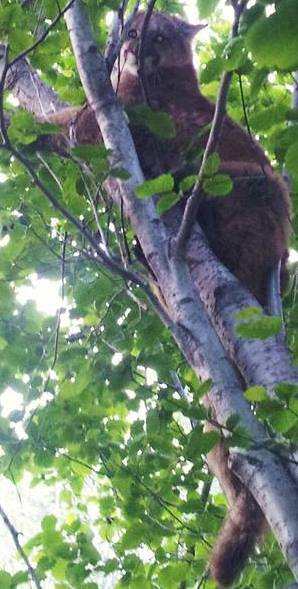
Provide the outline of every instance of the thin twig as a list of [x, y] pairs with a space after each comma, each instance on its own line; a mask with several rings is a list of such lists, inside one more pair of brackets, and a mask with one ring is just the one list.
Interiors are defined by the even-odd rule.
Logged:
[[129, 29], [139, 9], [140, 0], [136, 0], [135, 4], [131, 13], [125, 22], [124, 16], [127, 5], [127, 0], [123, 0], [123, 1], [118, 11], [115, 15], [111, 27], [111, 31], [108, 39], [107, 46], [105, 54], [106, 66], [109, 73], [111, 73], [115, 63], [119, 56], [122, 45], [125, 38], [126, 31]]
[[[188, 404], [188, 399], [187, 394], [180, 380], [176, 371], [175, 370], [171, 370], [170, 372], [175, 388], [181, 399], [187, 402]], [[193, 429], [197, 425], [197, 421], [193, 419], [189, 419], [192, 427]]]
[[113, 18], [109, 34], [106, 46], [105, 56], [107, 69], [111, 73], [115, 62], [119, 54], [121, 47], [121, 37], [124, 27], [124, 17], [125, 11], [127, 7], [127, 0], [122, 0], [121, 4], [117, 12], [114, 12]]
[[240, 73], [238, 75], [241, 102], [243, 113], [246, 129], [250, 139], [251, 145], [256, 155], [256, 159], [259, 160], [259, 163], [265, 177], [266, 177], [265, 169], [264, 168], [264, 164], [261, 160], [257, 146], [252, 134], [248, 117], [243, 88], [242, 77]]
[[63, 308], [64, 299], [65, 293], [65, 263], [66, 249], [67, 241], [68, 237], [67, 232], [65, 232], [63, 241], [62, 250], [61, 273], [61, 298], [60, 305], [58, 310], [56, 328], [55, 340], [53, 361], [51, 366], [51, 370], [53, 370], [56, 364], [58, 356], [59, 337], [60, 333], [61, 315]]
[[121, 196], [120, 203], [120, 215], [121, 225], [123, 240], [124, 247], [126, 255], [126, 259], [129, 265], [130, 263], [131, 265], [131, 256], [129, 246], [127, 239], [125, 224], [124, 215], [123, 199]]
[[86, 181], [85, 176], [82, 172], [81, 176], [87, 195], [88, 199], [90, 203], [93, 215], [95, 220], [96, 226], [100, 236], [101, 244], [104, 249], [107, 253], [109, 252], [105, 237], [104, 231], [101, 227], [99, 220], [98, 214], [93, 198]]
[[63, 187], [60, 181], [60, 180], [54, 172], [40, 152], [37, 151], [36, 154], [37, 158], [39, 159], [50, 175], [56, 183], [62, 194], [63, 190]]
[[[175, 250], [177, 255], [181, 255], [184, 251], [187, 242], [196, 221], [197, 215], [203, 196], [203, 192], [202, 188], [207, 160], [216, 147], [226, 111], [226, 102], [233, 74], [233, 72], [225, 72], [222, 77], [219, 90], [210, 132], [195, 185], [190, 196], [187, 201], [182, 221], [175, 243]], [[239, 3], [233, 1], [234, 15], [234, 20], [232, 28], [231, 38], [235, 38], [238, 34], [240, 18], [247, 2], [243, 1]]]
[[61, 258], [60, 256], [51, 245], [48, 244], [44, 238], [40, 236], [33, 226], [32, 224], [29, 229], [30, 232], [43, 244], [45, 248], [51, 252], [53, 256], [57, 258], [57, 260], [61, 260]]
[[37, 589], [42, 589], [41, 585], [38, 579], [35, 571], [31, 565], [28, 558], [23, 549], [19, 541], [19, 534], [16, 529], [11, 522], [8, 517], [1, 505], [0, 506], [0, 515], [5, 525], [9, 531], [16, 547], [17, 551], [24, 562], [27, 568], [29, 574], [31, 578]]
[[74, 3], [76, 0], [70, 0], [66, 6], [61, 10], [58, 13], [51, 23], [41, 36], [28, 48], [16, 56], [8, 65], [8, 69], [10, 68], [23, 58], [24, 58], [40, 45], [47, 37], [51, 31]]
[[4, 97], [4, 92], [5, 82], [8, 70], [8, 61], [9, 49], [7, 45], [3, 45], [3, 53], [1, 54], [0, 73], [1, 71], [0, 84], [0, 131], [2, 138], [3, 146], [8, 138], [6, 127], [6, 120], [4, 110], [4, 103], [3, 105]]
[[11, 145], [10, 141], [1, 146], [6, 148], [17, 160], [21, 162], [31, 177], [35, 185], [40, 189], [43, 194], [49, 201], [55, 209], [59, 211], [66, 220], [76, 227], [81, 234], [93, 248], [95, 252], [94, 261], [96, 261], [98, 256], [98, 262], [102, 263], [113, 272], [115, 272], [125, 279], [143, 287], [145, 283], [137, 273], [127, 270], [99, 246], [95, 237], [79, 219], [78, 219], [67, 209], [62, 205], [56, 197], [44, 184], [39, 178], [30, 162], [15, 148]]
[[198, 583], [196, 587], [196, 589], [200, 589], [205, 587], [206, 582], [208, 579], [210, 573], [209, 572], [209, 568], [206, 568]]
[[150, 105], [150, 94], [144, 65], [145, 55], [145, 47], [146, 35], [150, 20], [156, 1], [157, 0], [150, 0], [145, 16], [142, 28], [141, 35], [141, 41], [139, 50], [137, 58], [138, 59], [139, 67], [138, 71], [142, 86], [145, 98], [149, 107]]
[[98, 245], [96, 238], [81, 221], [62, 205], [58, 199], [47, 187], [40, 179], [35, 171], [34, 167], [28, 159], [18, 150], [12, 145], [7, 132], [5, 121], [3, 103], [3, 93], [5, 81], [9, 66], [8, 61], [8, 47], [5, 47], [3, 58], [4, 64], [0, 80], [0, 129], [3, 142], [0, 146], [0, 148], [5, 149], [11, 153], [25, 168], [36, 186], [39, 188], [43, 195], [47, 198], [54, 208], [60, 212], [64, 218], [70, 222], [74, 226], [93, 248], [100, 262], [107, 266], [113, 272], [115, 272], [125, 279], [141, 286], [145, 286], [144, 281], [134, 272], [127, 270]]

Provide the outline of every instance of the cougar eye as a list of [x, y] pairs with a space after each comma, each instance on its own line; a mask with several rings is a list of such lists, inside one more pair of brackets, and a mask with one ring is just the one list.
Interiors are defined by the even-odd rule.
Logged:
[[137, 38], [137, 33], [136, 29], [131, 29], [130, 31], [129, 29], [128, 36], [129, 38], [133, 39]]
[[161, 43], [164, 41], [164, 36], [162, 34], [158, 34], [155, 38], [154, 40], [156, 41], [154, 42]]

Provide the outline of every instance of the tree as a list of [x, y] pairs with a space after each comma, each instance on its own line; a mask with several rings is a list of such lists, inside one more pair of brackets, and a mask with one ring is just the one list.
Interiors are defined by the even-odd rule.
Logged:
[[[291, 573], [270, 536], [244, 572], [239, 587], [281, 587], [298, 577], [296, 459], [297, 372], [292, 368], [290, 355], [278, 332], [279, 322], [262, 314], [252, 296], [220, 265], [209, 250], [198, 227], [194, 227], [184, 257], [179, 250], [169, 259], [166, 244], [177, 231], [170, 209], [165, 225], [160, 219], [151, 198], [136, 199], [134, 189], [144, 181], [125, 120], [110, 88], [104, 61], [95, 46], [87, 15], [96, 26], [95, 35], [99, 46], [105, 46], [105, 14], [118, 5], [70, 2], [61, 7], [45, 1], [38, 15], [32, 2], [7, 1], [0, 7], [1, 36], [10, 43], [3, 46], [1, 86], [2, 169], [7, 177], [1, 188], [3, 242], [1, 261], [1, 387], [10, 386], [24, 394], [24, 411], [10, 414], [10, 422], [1, 417], [2, 473], [16, 482], [25, 470], [32, 472], [34, 482], [63, 483], [61, 498], [69, 512], [65, 522], [57, 522], [53, 516], [44, 517], [40, 533], [23, 548], [29, 556], [26, 572], [12, 576], [2, 570], [2, 586], [16, 587], [31, 575], [37, 585], [51, 572], [57, 587], [97, 587], [95, 573], [119, 571], [119, 587], [214, 587], [206, 572], [208, 556], [224, 512], [220, 494], [209, 493], [211, 477], [207, 470], [205, 456], [218, 440], [217, 433], [202, 431], [206, 419], [221, 425], [225, 434], [229, 434], [233, 471], [243, 480], [260, 505], [286, 557]], [[289, 104], [297, 51], [297, 4], [292, 0], [276, 2], [274, 15], [268, 16], [265, 2], [257, 1], [248, 9], [245, 2], [234, 3], [237, 35], [228, 41], [228, 30], [219, 13], [213, 24], [217, 34], [201, 55], [203, 63], [202, 82], [213, 97], [218, 76], [223, 71], [219, 106], [234, 75], [229, 95], [229, 108], [235, 117], [247, 121], [280, 167], [285, 163], [296, 187], [296, 113]], [[73, 55], [88, 99], [94, 108], [106, 146], [75, 148], [71, 159], [61, 159], [55, 154], [36, 153], [34, 143], [39, 135], [58, 131], [50, 125], [40, 126], [28, 112], [10, 107], [9, 92], [13, 92], [25, 109], [39, 115], [63, 106], [50, 88], [54, 87], [63, 101], [84, 100]], [[41, 316], [30, 302], [20, 306], [15, 297], [19, 285], [29, 283], [32, 273], [61, 280], [61, 307], [55, 319]], [[151, 259], [163, 302], [153, 292], [143, 270], [130, 262], [131, 243], [136, 233], [146, 257]], [[292, 354], [296, 359], [295, 300], [290, 294], [285, 304]], [[113, 548], [113, 558], [103, 559], [91, 541], [96, 530]], [[90, 502], [100, 505], [97, 520], [89, 530], [85, 523]], [[96, 476], [97, 492], [88, 497], [83, 480], [90, 474]], [[200, 15], [209, 17], [218, 3], [199, 1]], [[151, 185], [150, 192], [172, 192], [172, 183], [165, 186]], [[13, 424], [23, 423], [26, 435], [19, 440]], [[18, 535], [3, 511], [2, 516], [18, 544]], [[248, 387], [244, 398], [235, 365]], [[66, 304], [71, 325], [62, 327]], [[148, 369], [154, 370], [155, 381], [150, 385]], [[193, 395], [191, 404], [184, 392], [185, 388]], [[65, 15], [73, 50], [63, 21]], [[235, 315], [240, 326], [235, 336]], [[31, 65], [24, 59], [29, 54]]]

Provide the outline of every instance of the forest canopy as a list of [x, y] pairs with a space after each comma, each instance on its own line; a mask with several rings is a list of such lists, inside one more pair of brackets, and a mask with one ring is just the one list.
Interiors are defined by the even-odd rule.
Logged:
[[[40, 532], [24, 543], [16, 520], [6, 513], [5, 496], [0, 498], [0, 514], [7, 533], [13, 536], [19, 558], [14, 569], [0, 570], [0, 589], [31, 587], [57, 589], [94, 589], [101, 587], [156, 589], [216, 588], [208, 573], [209, 555], [226, 512], [225, 497], [207, 469], [206, 456], [218, 439], [217, 432], [203, 430], [208, 411], [200, 402], [211, 386], [210, 380], [199, 379], [175, 343], [170, 325], [163, 321], [162, 307], [157, 314], [145, 269], [135, 255], [135, 233], [123, 209], [110, 200], [104, 181], [125, 182], [129, 176], [126, 168], [113, 165], [110, 150], [102, 145], [74, 146], [68, 158], [40, 149], [40, 137], [57, 135], [60, 128], [50, 122], [40, 122], [40, 116], [67, 106], [83, 105], [86, 101], [64, 17], [71, 2], [1, 0], [0, 5], [0, 74], [0, 118], [3, 142], [0, 146], [0, 361], [0, 473], [18, 487], [25, 473], [30, 473], [32, 500], [39, 494], [39, 483], [59, 492], [60, 515], [49, 509], [40, 523]], [[290, 178], [293, 207], [290, 265], [291, 280], [283, 302], [287, 339], [294, 365], [298, 359], [298, 347], [295, 255], [298, 248], [298, 229], [296, 217], [298, 178], [298, 0], [251, 0], [243, 9], [236, 38], [231, 36], [233, 1], [199, 0], [191, 6], [174, 0], [157, 0], [154, 8], [189, 19], [194, 13], [208, 27], [196, 36], [193, 49], [201, 91], [215, 103], [221, 76], [227, 71], [233, 73], [226, 105], [229, 115], [257, 137], [276, 170]], [[272, 452], [298, 444], [297, 383], [280, 383], [273, 399], [261, 382], [247, 388], [245, 395], [258, 419], [268, 427]], [[250, 559], [236, 586], [243, 589], [284, 589], [294, 578], [271, 532]], [[88, 0], [84, 2], [98, 49], [104, 54], [115, 13], [127, 16], [134, 8], [134, 2]], [[240, 315], [239, 335], [261, 343], [280, 332], [280, 319], [264, 316], [251, 307]], [[172, 207], [181, 198], [171, 173], [143, 183], [136, 191], [139, 201], [146, 202], [154, 192], [160, 193], [159, 214]], [[145, 128], [161, 139], [170, 139], [174, 130], [167, 115], [144, 106], [132, 115], [141, 118]], [[54, 313], [39, 311], [34, 291], [44, 278], [57, 284], [59, 299]], [[225, 424], [230, 434], [230, 445], [245, 450], [252, 442], [235, 415]], [[228, 176], [209, 182], [209, 193], [224, 198], [231, 188]], [[22, 401], [6, 416], [4, 398], [8, 391], [22, 394]], [[208, 159], [209, 170], [216, 168], [216, 153]], [[184, 190], [190, 189], [195, 179], [184, 177]], [[20, 296], [26, 287], [32, 290], [31, 299]]]

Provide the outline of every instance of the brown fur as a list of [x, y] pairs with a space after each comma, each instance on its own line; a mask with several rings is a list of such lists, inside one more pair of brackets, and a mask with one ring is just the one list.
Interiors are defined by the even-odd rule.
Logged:
[[228, 466], [229, 454], [223, 443], [219, 443], [208, 455], [208, 465], [210, 469], [217, 478], [228, 501], [228, 513], [222, 526], [213, 549], [210, 564], [210, 574], [224, 588], [230, 586], [243, 568], [256, 543], [261, 537], [267, 526], [263, 513], [249, 492], [231, 471]]
[[[219, 258], [255, 295], [262, 305], [266, 305], [266, 286], [268, 274], [281, 258], [282, 262], [282, 288], [286, 284], [287, 276], [286, 266], [290, 211], [289, 191], [282, 179], [274, 173], [262, 148], [237, 124], [225, 116], [217, 148], [221, 158], [221, 171], [231, 174], [235, 187], [227, 197], [205, 197], [198, 216], [212, 248]], [[195, 172], [198, 168], [198, 154], [205, 148], [208, 132], [205, 127], [212, 121], [215, 106], [201, 94], [192, 62], [191, 39], [198, 29], [172, 16], [160, 13], [153, 13], [146, 33], [144, 52], [144, 73], [151, 107], [167, 112], [172, 118], [176, 128], [176, 138], [169, 140], [159, 140], [143, 128], [132, 124], [131, 130], [145, 176], [151, 178], [167, 171], [184, 171], [180, 176]], [[250, 494], [228, 468], [228, 454], [223, 445], [219, 445], [210, 454], [208, 459], [211, 469], [217, 477], [230, 503], [229, 512], [214, 548], [210, 566], [213, 577], [223, 586], [231, 584], [243, 566], [256, 541], [264, 529], [264, 518], [258, 506]], [[144, 93], [139, 74], [137, 61], [144, 15], [140, 12], [132, 25], [133, 35], [128, 34], [112, 76], [114, 87], [125, 108], [144, 103]], [[87, 106], [82, 109], [58, 114], [56, 121], [64, 127], [63, 150], [70, 130], [71, 139], [79, 144], [99, 142], [101, 138], [92, 110]], [[186, 156], [191, 143], [198, 142], [199, 136], [199, 144], [195, 150], [196, 156], [190, 163]]]
[[[230, 174], [234, 181], [234, 189], [227, 198], [206, 197], [199, 213], [199, 220], [204, 229], [212, 248], [221, 261], [253, 292], [263, 306], [267, 301], [266, 285], [269, 271], [282, 259], [282, 286], [286, 286], [287, 278], [286, 266], [288, 237], [290, 226], [290, 205], [288, 189], [283, 180], [274, 173], [266, 156], [257, 142], [252, 140], [243, 129], [229, 118], [225, 117], [217, 149], [221, 158], [221, 171]], [[187, 163], [185, 153], [190, 144], [202, 133], [200, 144], [195, 153], [205, 146], [208, 132], [203, 129], [211, 122], [215, 106], [200, 93], [193, 65], [190, 40], [196, 30], [179, 19], [162, 13], [153, 13], [146, 35], [147, 41], [144, 64], [151, 106], [167, 112], [171, 116], [176, 128], [176, 138], [160, 141], [143, 127], [131, 125], [131, 129], [145, 177], [151, 178], [169, 170], [176, 171], [186, 169], [188, 173], [194, 173], [198, 168], [198, 161]], [[144, 94], [140, 78], [137, 74], [137, 64], [136, 59], [144, 16], [140, 12], [132, 26], [138, 37], [132, 39], [128, 37], [122, 48], [119, 65], [115, 67], [112, 79], [120, 99], [126, 108], [144, 103]], [[71, 144], [96, 143], [102, 139], [91, 108], [87, 106], [82, 109], [69, 109], [48, 118], [64, 126], [67, 137], [71, 128]], [[161, 33], [165, 40], [161, 43], [154, 43], [154, 39]], [[60, 151], [67, 149], [66, 138], [58, 147]]]

